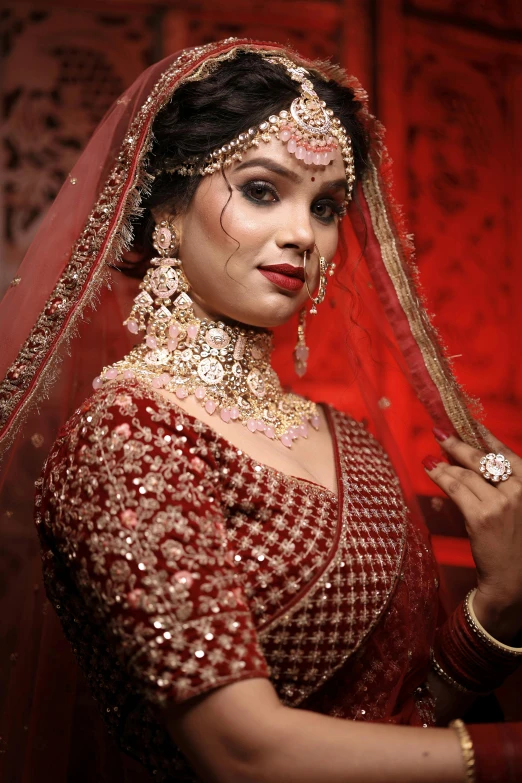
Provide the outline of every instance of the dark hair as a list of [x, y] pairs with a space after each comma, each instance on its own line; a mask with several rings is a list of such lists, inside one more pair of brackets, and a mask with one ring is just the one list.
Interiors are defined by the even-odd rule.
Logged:
[[[148, 162], [150, 172], [156, 176], [149, 194], [142, 203], [143, 215], [135, 227], [135, 249], [140, 249], [143, 262], [149, 259], [152, 251], [150, 240], [154, 223], [150, 210], [159, 207], [167, 208], [172, 214], [182, 213], [189, 206], [201, 179], [200, 175], [189, 176], [161, 173], [166, 168], [172, 168], [184, 163], [193, 156], [206, 157], [215, 149], [224, 145], [252, 126], [256, 126], [288, 106], [299, 93], [299, 88], [283, 68], [268, 61], [257, 53], [240, 53], [234, 59], [224, 62], [208, 77], [196, 82], [186, 82], [175, 93], [172, 99], [159, 113], [153, 124], [153, 145]], [[358, 116], [361, 105], [355, 98], [353, 90], [332, 80], [326, 81], [312, 72], [312, 80], [319, 96], [340, 120], [352, 140], [356, 178], [360, 178], [367, 165], [369, 141]], [[126, 271], [137, 276], [143, 274], [143, 263], [131, 272], [128, 266]]]

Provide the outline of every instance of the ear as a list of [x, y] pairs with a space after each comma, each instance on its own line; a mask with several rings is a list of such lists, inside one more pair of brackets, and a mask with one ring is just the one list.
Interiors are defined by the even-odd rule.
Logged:
[[177, 227], [179, 222], [179, 216], [173, 215], [171, 211], [170, 211], [164, 207], [159, 206], [150, 209], [150, 211], [156, 223], [161, 223], [159, 222], [166, 221], [172, 223]]

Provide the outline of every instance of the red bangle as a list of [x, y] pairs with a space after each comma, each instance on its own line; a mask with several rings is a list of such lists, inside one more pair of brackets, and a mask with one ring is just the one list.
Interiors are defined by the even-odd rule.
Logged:
[[434, 641], [433, 656], [435, 671], [449, 683], [455, 682], [460, 686], [459, 690], [464, 690], [478, 695], [492, 691], [501, 685], [508, 676], [517, 669], [522, 661], [522, 656], [505, 645], [497, 644], [475, 623], [467, 608], [467, 601], [463, 601], [444, 624], [437, 630]]
[[475, 783], [520, 783], [522, 779], [522, 723], [501, 723], [497, 724], [467, 724], [466, 728], [472, 741], [474, 754], [474, 771]]

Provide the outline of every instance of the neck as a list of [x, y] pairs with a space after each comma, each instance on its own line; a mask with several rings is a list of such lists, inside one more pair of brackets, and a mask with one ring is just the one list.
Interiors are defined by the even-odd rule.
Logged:
[[205, 308], [198, 306], [195, 301], [192, 307], [193, 321], [208, 325], [212, 324], [213, 328], [218, 325], [232, 332], [239, 331], [249, 335], [269, 335], [272, 340], [273, 334], [273, 330], [267, 327], [253, 325], [238, 321], [218, 313], [214, 313]]
[[208, 322], [217, 323], [222, 323], [233, 328], [238, 327], [245, 330], [254, 329], [261, 331], [269, 331], [260, 327], [256, 327], [237, 321], [211, 309], [206, 302], [204, 302], [192, 291], [190, 291], [190, 297], [192, 301], [192, 312], [195, 319]]

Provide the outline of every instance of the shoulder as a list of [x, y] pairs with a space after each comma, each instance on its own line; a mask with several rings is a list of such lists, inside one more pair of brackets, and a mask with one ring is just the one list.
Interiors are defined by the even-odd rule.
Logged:
[[131, 435], [146, 437], [148, 432], [184, 433], [184, 439], [197, 440], [204, 429], [204, 425], [178, 407], [170, 403], [144, 384], [134, 381], [123, 381], [109, 384], [97, 391], [82, 404], [60, 431], [59, 436], [70, 438], [75, 435], [80, 435], [87, 439], [97, 435], [125, 438]]
[[134, 529], [138, 523], [148, 524], [158, 514], [167, 515], [175, 521], [182, 514], [181, 526], [188, 530], [221, 516], [217, 478], [219, 474], [213, 456], [191, 420], [180, 410], [167, 404], [157, 395], [147, 395], [147, 388], [133, 383], [114, 383], [97, 392], [80, 407], [62, 429], [47, 459], [41, 478], [41, 517], [45, 529], [68, 540], [75, 537], [78, 530], [93, 530], [93, 524], [106, 531], [113, 525], [117, 536], [128, 527]]
[[80, 417], [83, 424], [92, 429], [101, 423], [108, 424], [114, 421], [121, 421], [134, 422], [138, 427], [142, 424], [170, 427], [174, 427], [178, 425], [189, 426], [191, 418], [178, 407], [169, 403], [156, 392], [145, 384], [133, 379], [132, 381], [117, 381], [107, 384], [88, 398], [76, 412], [68, 424], [76, 425]]
[[139, 382], [134, 381], [113, 382], [97, 391], [80, 406], [62, 428], [48, 458], [48, 466], [78, 468], [82, 465], [113, 465], [127, 472], [136, 472], [138, 463], [145, 463], [155, 470], [154, 464], [167, 460], [173, 472], [181, 472], [188, 462], [197, 472], [206, 473], [215, 468], [212, 452], [208, 447], [204, 425]]

